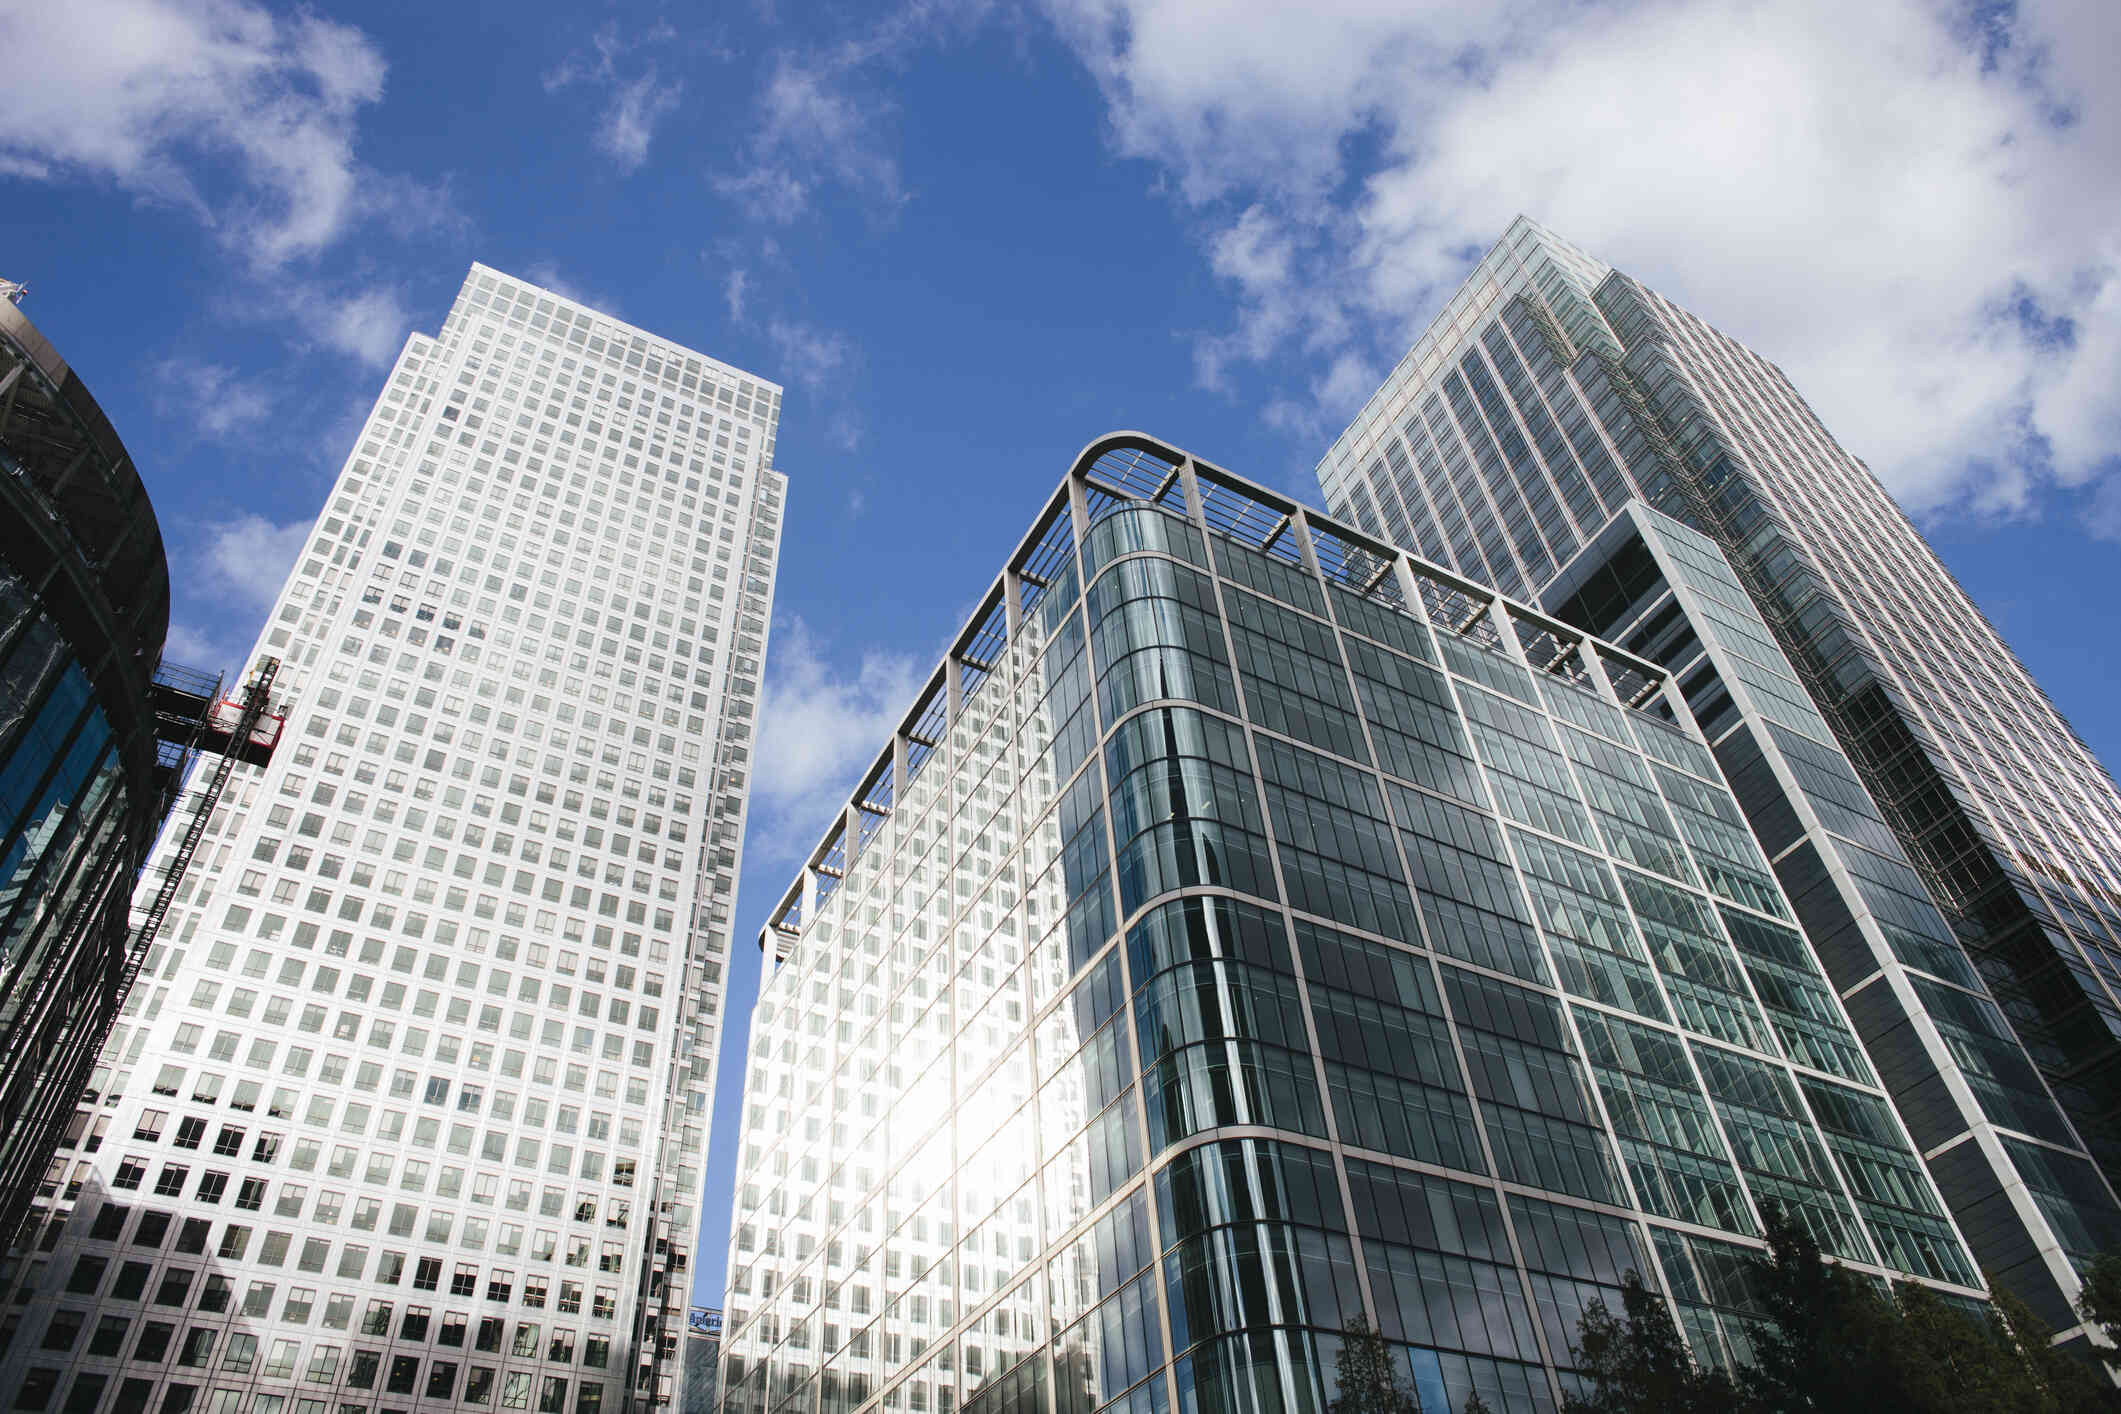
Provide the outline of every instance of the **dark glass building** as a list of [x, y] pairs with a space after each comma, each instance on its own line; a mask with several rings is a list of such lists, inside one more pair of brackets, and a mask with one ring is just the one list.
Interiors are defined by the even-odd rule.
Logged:
[[69, 1120], [117, 1006], [127, 961], [129, 900], [139, 867], [170, 802], [178, 761], [158, 743], [154, 679], [168, 623], [169, 581], [162, 538], [140, 478], [119, 439], [80, 379], [12, 301], [0, 299], [0, 1251], [9, 1245]]
[[1542, 603], [1559, 617], [1655, 659], [1672, 671], [1815, 943], [1862, 1039], [1982, 1265], [2065, 1328], [2087, 1256], [2121, 1246], [2121, 1130], [2121, 801], [2114, 784], [1863, 463], [1839, 445], [1777, 367], [1659, 295], [1521, 218], [1487, 256], [1317, 468], [1328, 505], [1372, 532]]
[[688, 1309], [687, 1327], [683, 1338], [682, 1385], [677, 1414], [713, 1414], [719, 1403], [719, 1384], [722, 1314], [718, 1309], [694, 1306]]
[[1786, 895], [1669, 674], [1652, 662], [1141, 435], [1115, 433], [1082, 453], [775, 912], [749, 1048], [732, 1233], [723, 1401], [730, 1414], [1002, 1414], [1323, 1409], [1340, 1332], [1365, 1316], [1396, 1345], [1423, 1414], [1460, 1410], [1476, 1390], [1493, 1410], [1553, 1410], [1565, 1390], [1579, 1313], [1635, 1269], [1666, 1294], [1704, 1359], [1743, 1357], [1744, 1264], [1772, 1200], [1858, 1269], [1975, 1297], [1981, 1281]]

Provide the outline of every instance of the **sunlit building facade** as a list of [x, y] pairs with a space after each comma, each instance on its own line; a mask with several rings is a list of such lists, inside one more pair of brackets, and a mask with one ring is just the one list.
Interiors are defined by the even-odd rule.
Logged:
[[1394, 1342], [1423, 1414], [1460, 1410], [1475, 1391], [1495, 1410], [1554, 1410], [1566, 1390], [1577, 1317], [1632, 1269], [1666, 1292], [1705, 1359], [1742, 1357], [1743, 1264], [1772, 1201], [1859, 1268], [1976, 1295], [1980, 1277], [1679, 693], [1657, 665], [1151, 439], [1115, 433], [1082, 453], [763, 930], [766, 967], [749, 1046], [729, 1268], [723, 1407], [730, 1414], [1005, 1414], [1323, 1409], [1340, 1332], [1362, 1315]]
[[1372, 532], [1541, 604], [1562, 618], [1662, 663], [1677, 679], [1981, 1265], [2059, 1328], [2074, 1326], [2078, 1274], [2095, 1252], [2121, 1249], [2121, 979], [2121, 794], [1865, 465], [1837, 443], [1779, 368], [1687, 311], [1524, 218], [1516, 221], [1317, 467], [1328, 506]]
[[583, 1414], [676, 1407], [755, 715], [786, 481], [773, 467], [779, 388], [486, 266], [473, 266], [440, 333], [407, 340], [253, 650], [279, 659], [288, 725], [271, 765], [239, 768], [91, 1082], [96, 1116], [0, 1277], [0, 1388], [13, 1408], [83, 1414], [311, 1414], [485, 1408]]

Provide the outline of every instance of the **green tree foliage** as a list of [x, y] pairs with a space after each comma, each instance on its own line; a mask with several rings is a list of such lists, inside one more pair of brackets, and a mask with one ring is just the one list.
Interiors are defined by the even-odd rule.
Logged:
[[1777, 1220], [1770, 1221], [1769, 1250], [1756, 1269], [1755, 1288], [1763, 1319], [1755, 1335], [1754, 1363], [1741, 1374], [1748, 1395], [1763, 1408], [1824, 1409], [1837, 1399], [1859, 1408], [1879, 1396], [1874, 1386], [1893, 1313], [1874, 1289], [1839, 1266], [1825, 1262], [1815, 1241], [1801, 1225]]
[[[1753, 1266], [1752, 1361], [1734, 1377], [1693, 1362], [1663, 1300], [1629, 1272], [1618, 1316], [1599, 1303], [1586, 1310], [1579, 1324], [1575, 1355], [1587, 1391], [1564, 1401], [1569, 1414], [1881, 1414], [2117, 1414], [2121, 1393], [2090, 1361], [2050, 1345], [2050, 1333], [2025, 1303], [2000, 1290], [1990, 1308], [1979, 1314], [1911, 1282], [1891, 1289], [1825, 1258], [1804, 1228], [1768, 1211], [1768, 1250]], [[2087, 1320], [2121, 1336], [2121, 1262], [2095, 1267], [2083, 1308]]]
[[1722, 1371], [1694, 1363], [1662, 1298], [1647, 1288], [1638, 1274], [1630, 1270], [1624, 1278], [1621, 1315], [1616, 1316], [1600, 1301], [1594, 1301], [1580, 1318], [1575, 1359], [1590, 1387], [1587, 1393], [1571, 1393], [1564, 1402], [1565, 1414], [1633, 1414], [1637, 1411], [1667, 1411], [1671, 1414], [1729, 1414], [1741, 1408], [1738, 1389]]
[[2051, 1343], [2052, 1331], [2015, 1294], [1999, 1289], [1994, 1292], [1994, 1321], [2006, 1339], [2006, 1354], [1998, 1359], [2003, 1364], [2013, 1354], [2019, 1356], [2032, 1390], [2018, 1397], [2028, 1401], [2017, 1407], [2067, 1414], [2097, 1414], [2101, 1411], [2121, 1411], [2121, 1390], [2080, 1350], [2060, 1350]]
[[1348, 1324], [1335, 1362], [1338, 1393], [1329, 1406], [1330, 1414], [1421, 1414], [1400, 1374], [1400, 1355], [1362, 1316]]
[[2109, 1367], [2121, 1367], [2121, 1255], [2105, 1254], [2098, 1258], [2086, 1275], [2084, 1288], [2079, 1301], [2079, 1312], [2083, 1319], [2098, 1329], [2108, 1342], [2104, 1355]]

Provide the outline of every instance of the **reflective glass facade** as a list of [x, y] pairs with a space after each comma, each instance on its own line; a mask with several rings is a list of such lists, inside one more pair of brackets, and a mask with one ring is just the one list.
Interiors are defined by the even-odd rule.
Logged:
[[50, 1187], [48, 1166], [116, 1011], [128, 942], [127, 899], [169, 798], [171, 771], [159, 756], [148, 688], [167, 629], [169, 590], [163, 544], [144, 488], [123, 447], [79, 379], [13, 303], [0, 300], [0, 568], [0, 1245], [13, 1240], [41, 1184]]
[[1792, 898], [1798, 900], [1854, 1021], [1981, 1261], [2057, 1325], [2071, 1325], [2076, 1269], [2091, 1252], [2121, 1246], [2121, 1213], [2110, 1189], [2121, 1163], [2121, 795], [1865, 466], [1836, 443], [1778, 368], [1660, 296], [1521, 218], [1486, 258], [1318, 467], [1328, 504], [1376, 533], [1533, 595], [1572, 622], [1627, 643], [1674, 670]]
[[438, 335], [413, 334], [396, 362], [264, 627], [254, 654], [278, 657], [289, 719], [269, 766], [238, 766], [91, 1082], [93, 1114], [0, 1276], [0, 1393], [22, 1390], [11, 1407], [83, 1414], [312, 1414], [479, 1407], [573, 1414], [676, 1406], [753, 730], [786, 481], [772, 466], [779, 388], [497, 271], [474, 265]]
[[1731, 1310], [1770, 1199], [1861, 1268], [1976, 1291], [1977, 1273], [1684, 701], [1655, 665], [1144, 437], [1120, 433], [1086, 450], [771, 919], [750, 1046], [731, 1247], [723, 1407], [746, 1414], [983, 1411], [1322, 1409], [1340, 1331], [1361, 1314], [1395, 1342], [1424, 1414], [1459, 1409], [1475, 1390], [1496, 1410], [1556, 1408], [1579, 1312], [1635, 1268], [1666, 1291], [1707, 1359], [1743, 1353]]

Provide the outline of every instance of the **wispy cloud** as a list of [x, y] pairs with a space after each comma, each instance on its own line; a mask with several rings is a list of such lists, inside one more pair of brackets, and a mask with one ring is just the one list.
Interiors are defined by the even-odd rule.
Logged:
[[524, 269], [524, 276], [532, 282], [561, 296], [615, 317], [624, 318], [618, 298], [581, 282], [551, 259], [532, 260]]
[[189, 210], [255, 268], [268, 270], [328, 248], [369, 212], [366, 193], [394, 184], [365, 169], [356, 157], [356, 118], [382, 97], [386, 67], [380, 51], [361, 31], [302, 11], [285, 16], [244, 0], [72, 0], [68, 4], [15, 5], [0, 13], [0, 51], [8, 55], [9, 79], [0, 89], [0, 171], [25, 181], [83, 177], [110, 182], [142, 199]]
[[897, 159], [877, 138], [894, 105], [864, 72], [865, 52], [844, 47], [819, 55], [780, 54], [759, 97], [757, 128], [744, 171], [715, 178], [717, 191], [742, 203], [755, 218], [784, 224], [806, 213], [817, 187], [831, 182], [845, 189], [882, 217], [893, 215], [906, 199]]
[[997, 9], [992, 0], [916, 0], [884, 8], [860, 32], [784, 50], [775, 55], [756, 102], [755, 125], [739, 167], [712, 176], [714, 188], [760, 222], [785, 225], [808, 214], [821, 192], [837, 190], [878, 220], [891, 220], [910, 198], [889, 132], [896, 109], [889, 79], [914, 52], [969, 35]]
[[615, 22], [604, 25], [591, 37], [587, 49], [576, 53], [545, 75], [544, 85], [549, 94], [580, 85], [599, 91], [604, 103], [594, 134], [597, 147], [613, 160], [624, 174], [634, 172], [645, 162], [659, 127], [676, 112], [685, 89], [681, 80], [663, 80], [655, 63], [638, 62], [641, 52], [661, 45], [675, 37], [675, 30], [661, 24], [629, 37]]
[[600, 145], [628, 171], [635, 169], [645, 160], [656, 127], [676, 109], [684, 87], [678, 82], [660, 83], [653, 67], [635, 78], [618, 84], [600, 132]]
[[189, 624], [172, 622], [166, 636], [163, 650], [165, 657], [175, 662], [212, 671], [223, 666], [233, 655], [209, 634]]
[[281, 523], [249, 513], [195, 528], [181, 556], [193, 568], [184, 598], [190, 618], [173, 620], [164, 644], [164, 655], [174, 661], [206, 669], [229, 669], [242, 660], [304, 546], [313, 521], [307, 518]]
[[382, 284], [362, 284], [345, 293], [318, 282], [301, 282], [281, 287], [282, 306], [315, 345], [352, 358], [373, 369], [385, 366], [397, 358], [414, 320], [401, 290]]
[[1200, 381], [1222, 387], [1239, 366], [1320, 369], [1267, 413], [1285, 426], [1337, 427], [1485, 247], [1523, 210], [1688, 304], [1781, 362], [1828, 422], [1912, 506], [2008, 514], [2036, 505], [2041, 485], [2111, 476], [2121, 440], [2121, 187], [2121, 97], [2106, 71], [2121, 46], [2121, 7], [2041, 2], [1971, 11], [1943, 0], [1635, 1], [1586, 7], [1566, 0], [1467, 5], [1451, 0], [1352, 0], [1297, 8], [1262, 0], [1043, 0], [1043, 6], [1101, 86], [1115, 150], [1150, 162], [1203, 236], [1204, 257], [1236, 299], [1231, 327], [1198, 343]]
[[795, 866], [824, 833], [863, 771], [881, 750], [922, 684], [921, 667], [908, 655], [866, 652], [852, 663], [837, 662], [801, 618], [792, 618], [775, 628], [765, 687], [752, 798], [747, 865]]
[[809, 204], [812, 184], [772, 158], [754, 153], [753, 165], [739, 172], [716, 174], [710, 180], [715, 192], [735, 203], [754, 219], [777, 225], [790, 224], [805, 213]]
[[335, 402], [324, 398], [309, 410], [302, 429], [303, 434], [295, 449], [305, 467], [320, 475], [319, 499], [323, 499], [323, 487], [331, 483], [356, 444], [373, 410], [376, 388], [367, 377], [345, 379], [340, 396]]
[[200, 437], [213, 441], [225, 441], [252, 431], [267, 420], [273, 410], [277, 397], [262, 378], [245, 376], [227, 365], [172, 357], [155, 364], [151, 370], [157, 408], [163, 415], [186, 421]]
[[827, 386], [848, 367], [853, 358], [853, 346], [845, 335], [803, 321], [776, 317], [767, 323], [766, 334], [788, 380], [817, 387]]
[[163, 651], [172, 660], [204, 668], [226, 667], [241, 661], [301, 551], [314, 522], [306, 518], [282, 524], [248, 513], [195, 528], [181, 556], [194, 569], [183, 598], [190, 618], [173, 621]]
[[859, 360], [858, 349], [846, 335], [799, 319], [776, 317], [768, 320], [764, 333], [778, 361], [777, 374], [781, 381], [803, 389], [826, 412], [822, 424], [827, 440], [841, 451], [854, 452], [862, 443], [864, 426], [848, 384]]
[[252, 513], [210, 526], [203, 554], [206, 567], [218, 583], [239, 603], [259, 613], [268, 608], [277, 596], [314, 522], [309, 517], [279, 525]]
[[[1383, 370], [1356, 351], [1344, 347], [1333, 355], [1327, 367], [1302, 380], [1301, 389], [1270, 399], [1261, 412], [1266, 423], [1314, 448], [1325, 448], [1344, 426], [1348, 415], [1360, 407], [1382, 382]], [[1314, 495], [1316, 487], [1308, 484], [1290, 488], [1305, 496]]]

